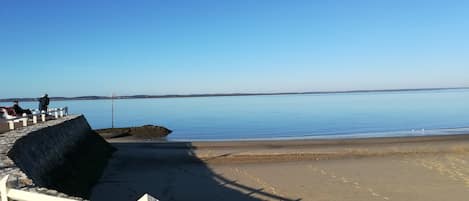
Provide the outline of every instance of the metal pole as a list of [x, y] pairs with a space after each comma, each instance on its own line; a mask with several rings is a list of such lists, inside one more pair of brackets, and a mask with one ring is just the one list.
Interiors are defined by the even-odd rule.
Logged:
[[112, 94], [112, 98], [111, 96], [112, 102], [112, 128], [114, 128], [114, 98], [115, 94], [113, 92]]

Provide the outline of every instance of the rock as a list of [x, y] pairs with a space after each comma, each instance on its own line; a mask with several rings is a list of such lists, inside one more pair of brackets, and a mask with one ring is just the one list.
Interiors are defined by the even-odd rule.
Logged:
[[94, 130], [98, 133], [103, 137], [106, 138], [115, 138], [128, 136], [132, 136], [140, 138], [158, 138], [165, 137], [171, 133], [172, 131], [164, 127], [157, 126], [151, 125], [145, 125], [143, 126], [137, 127], [117, 128], [113, 128]]
[[66, 198], [69, 196], [63, 193], [59, 193], [58, 192], [57, 197]]
[[50, 189], [46, 191], [46, 194], [51, 195], [57, 195], [58, 193], [58, 191]]

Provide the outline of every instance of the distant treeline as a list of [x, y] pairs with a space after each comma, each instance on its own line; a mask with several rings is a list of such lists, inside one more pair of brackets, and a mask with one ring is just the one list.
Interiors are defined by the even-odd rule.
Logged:
[[[201, 97], [210, 97], [233, 96], [250, 96], [273, 95], [287, 95], [310, 94], [323, 94], [346, 93], [359, 93], [382, 92], [394, 92], [417, 91], [432, 91], [439, 90], [462, 89], [469, 89], [469, 87], [460, 87], [454, 88], [427, 88], [405, 89], [395, 89], [373, 90], [361, 90], [339, 91], [328, 91], [306, 92], [295, 92], [273, 93], [233, 93], [201, 94], [175, 95], [143, 95], [121, 96], [90, 96], [68, 97], [49, 97], [53, 101], [81, 100], [91, 100], [114, 99], [133, 99], [156, 98], [178, 98]], [[22, 102], [30, 102], [37, 101], [39, 98], [8, 98], [4, 99], [0, 99], [0, 102], [13, 102], [14, 100], [18, 100]]]

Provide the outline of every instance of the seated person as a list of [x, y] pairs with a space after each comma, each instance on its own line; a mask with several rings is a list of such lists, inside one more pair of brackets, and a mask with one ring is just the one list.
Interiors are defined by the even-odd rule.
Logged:
[[0, 107], [0, 114], [2, 119], [10, 119], [15, 118], [17, 114], [15, 112], [12, 108], [6, 107]]
[[28, 115], [32, 114], [31, 110], [27, 109], [26, 110], [20, 107], [18, 103], [19, 103], [18, 100], [15, 100], [14, 103], [13, 107], [12, 107], [16, 114], [20, 116], [24, 113], [28, 114]]

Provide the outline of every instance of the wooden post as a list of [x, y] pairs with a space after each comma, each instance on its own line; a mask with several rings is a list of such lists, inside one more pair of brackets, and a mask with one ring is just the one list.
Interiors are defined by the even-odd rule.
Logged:
[[35, 113], [33, 116], [33, 124], [37, 124], [37, 117]]

